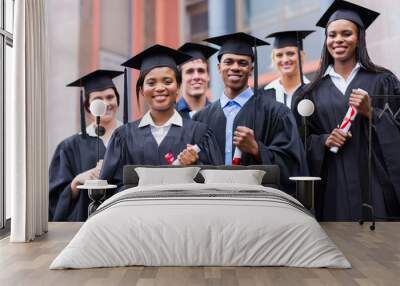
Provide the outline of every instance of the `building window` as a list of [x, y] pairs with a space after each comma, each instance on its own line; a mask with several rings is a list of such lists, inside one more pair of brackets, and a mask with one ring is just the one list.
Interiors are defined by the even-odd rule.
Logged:
[[208, 0], [186, 0], [185, 5], [186, 13], [186, 17], [185, 21], [188, 27], [186, 30], [185, 41], [198, 42], [208, 37]]
[[0, 119], [1, 117], [0, 126], [0, 229], [4, 229], [7, 220], [11, 217], [10, 204], [10, 194], [6, 192], [5, 185], [5, 128], [5, 95], [11, 92], [11, 78], [12, 58], [13, 36], [14, 6], [14, 0], [0, 0], [0, 94], [1, 98], [0, 103]]
[[253, 30], [261, 27], [265, 28], [269, 28], [270, 25], [280, 25], [283, 23], [288, 22], [303, 15], [309, 15], [310, 12], [317, 11], [319, 12], [320, 4], [320, 0], [298, 0], [294, 1], [290, 0], [271, 0], [267, 1], [261, 0], [243, 0], [245, 1], [238, 0], [243, 11], [242, 22], [238, 25], [244, 29]]
[[[321, 6], [324, 2], [329, 0], [269, 0], [236, 0], [235, 4], [237, 9], [236, 22], [236, 30], [246, 32], [256, 36], [262, 38], [271, 33], [279, 31], [302, 29], [309, 29], [311, 23], [315, 23], [321, 14]], [[308, 64], [310, 65], [319, 60], [321, 52], [321, 44], [323, 37], [323, 33], [322, 29], [316, 29], [315, 33], [308, 37], [304, 44], [306, 55], [306, 61], [303, 68]], [[271, 47], [264, 46], [258, 48], [259, 59], [258, 66], [260, 75], [271, 75], [268, 81], [275, 77], [277, 72], [271, 62]], [[272, 44], [273, 39], [265, 39]], [[269, 82], [262, 82], [263, 85]]]

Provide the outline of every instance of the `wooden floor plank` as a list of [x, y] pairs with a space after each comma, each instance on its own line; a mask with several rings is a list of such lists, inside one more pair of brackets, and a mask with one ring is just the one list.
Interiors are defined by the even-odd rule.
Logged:
[[298, 285], [310, 286], [331, 285], [385, 286], [399, 285], [398, 274], [400, 270], [400, 222], [382, 222], [377, 224], [376, 231], [370, 231], [368, 224], [361, 226], [356, 223], [323, 223], [322, 226], [332, 240], [336, 243], [352, 264], [353, 269], [315, 269], [280, 267], [126, 267], [74, 270], [64, 270], [52, 271], [48, 269], [51, 262], [68, 243], [80, 227], [81, 223], [49, 223], [49, 233], [31, 243], [9, 243], [8, 239], [0, 240], [0, 286], [17, 285], [49, 285], [53, 286], [100, 285], [171, 286], [189, 285], [202, 286], [226, 285], [233, 286]]

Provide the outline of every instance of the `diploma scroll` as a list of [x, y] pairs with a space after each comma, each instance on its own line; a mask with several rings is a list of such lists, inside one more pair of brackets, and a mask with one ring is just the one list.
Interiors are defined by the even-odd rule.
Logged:
[[241, 150], [237, 147], [235, 149], [234, 155], [232, 161], [232, 165], [240, 165], [240, 161], [241, 161], [242, 154]]
[[[346, 133], [350, 130], [352, 124], [357, 114], [357, 110], [353, 106], [349, 106], [349, 108], [343, 120], [341, 126], [338, 128]], [[338, 152], [339, 148], [337, 147], [331, 147], [330, 150], [331, 152], [336, 153]]]
[[[199, 146], [197, 144], [192, 147], [194, 151], [198, 154], [201, 150]], [[181, 161], [180, 163], [179, 159], [175, 159], [174, 161], [173, 159], [172, 165], [179, 166], [177, 165], [181, 165]], [[168, 154], [170, 154], [169, 152]]]

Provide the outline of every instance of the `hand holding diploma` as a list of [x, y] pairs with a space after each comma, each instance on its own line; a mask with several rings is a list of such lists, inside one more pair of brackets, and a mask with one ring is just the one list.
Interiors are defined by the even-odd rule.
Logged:
[[370, 99], [368, 94], [369, 93], [364, 90], [359, 88], [357, 89], [353, 89], [351, 95], [350, 94], [349, 104], [356, 109], [357, 113], [358, 113], [365, 117], [370, 118], [371, 118], [371, 111], [372, 111]]
[[351, 134], [349, 131], [353, 122], [358, 112], [363, 116], [370, 118], [371, 116], [371, 107], [368, 92], [362, 89], [358, 88], [352, 90], [349, 101], [350, 106], [339, 128], [340, 129], [334, 129], [331, 134], [326, 141], [325, 145], [330, 148], [330, 152], [337, 153], [338, 149], [343, 145], [348, 138], [351, 138]]
[[199, 158], [198, 153], [201, 151], [198, 145], [193, 145], [187, 144], [187, 148], [180, 153], [175, 161], [173, 161], [172, 165], [189, 165], [195, 163]]
[[351, 132], [347, 132], [347, 133], [342, 130], [338, 128], [335, 128], [328, 137], [325, 143], [325, 146], [329, 148], [331, 152], [336, 153], [340, 147], [342, 147], [344, 145], [346, 141], [352, 137]]
[[243, 126], [238, 126], [234, 132], [233, 137], [233, 143], [236, 147], [236, 149], [234, 150], [240, 149], [241, 152], [244, 152], [250, 154], [256, 158], [258, 159], [259, 154], [259, 150], [257, 142], [254, 135], [254, 131], [251, 129], [247, 127]]
[[357, 112], [356, 108], [351, 105], [350, 105], [348, 110], [339, 128], [335, 128], [330, 135], [326, 141], [325, 145], [330, 148], [330, 152], [337, 153], [339, 148], [343, 145], [348, 138], [351, 138], [351, 134], [349, 131], [354, 120], [357, 114]]

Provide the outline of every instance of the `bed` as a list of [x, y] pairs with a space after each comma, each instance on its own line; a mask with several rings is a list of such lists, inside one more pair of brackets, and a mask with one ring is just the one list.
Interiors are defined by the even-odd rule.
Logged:
[[[245, 167], [211, 166], [201, 166], [203, 174], [198, 173], [192, 183], [162, 183], [150, 185], [138, 185], [139, 179], [138, 172], [144, 166], [124, 166], [124, 190], [105, 201], [85, 223], [73, 239], [51, 264], [49, 269], [112, 267], [138, 265], [151, 266], [276, 266], [350, 268], [350, 264], [343, 254], [330, 239], [307, 209], [292, 197], [279, 190], [279, 168], [275, 166], [249, 166]], [[261, 185], [236, 183], [204, 182], [204, 171], [213, 170], [240, 170], [241, 174], [249, 170], [263, 170]], [[155, 167], [145, 166], [146, 172], [155, 172], [150, 169]]]

